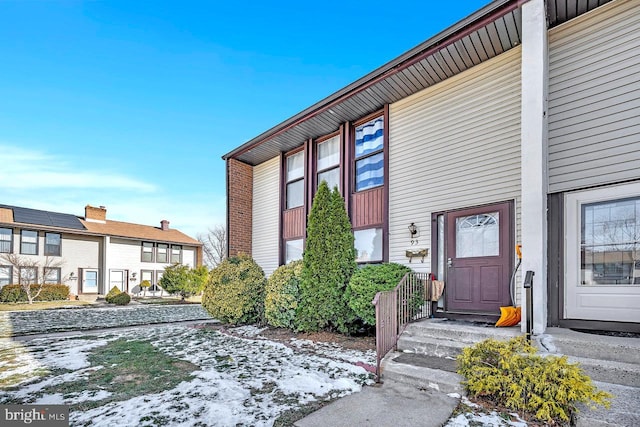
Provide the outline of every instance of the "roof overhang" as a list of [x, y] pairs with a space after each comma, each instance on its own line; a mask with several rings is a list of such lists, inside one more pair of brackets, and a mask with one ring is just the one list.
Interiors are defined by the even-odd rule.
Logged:
[[[257, 165], [303, 144], [306, 140], [326, 135], [336, 131], [342, 123], [354, 121], [381, 109], [386, 104], [392, 103], [436, 84], [518, 46], [521, 42], [522, 27], [521, 6], [529, 0], [495, 0], [464, 19], [386, 64], [233, 150], [221, 157], [226, 160], [232, 158], [251, 165]], [[611, 0], [547, 0], [547, 18], [549, 27], [557, 26], [606, 3]]]

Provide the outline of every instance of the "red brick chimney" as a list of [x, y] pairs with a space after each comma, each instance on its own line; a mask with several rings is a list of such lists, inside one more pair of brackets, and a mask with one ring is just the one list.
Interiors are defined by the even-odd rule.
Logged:
[[169, 229], [169, 221], [167, 220], [163, 220], [159, 223], [161, 223], [161, 230], [165, 231]]
[[89, 221], [98, 222], [102, 222], [102, 223], [106, 222], [106, 214], [107, 210], [105, 206], [94, 207], [90, 205], [85, 205], [85, 220]]

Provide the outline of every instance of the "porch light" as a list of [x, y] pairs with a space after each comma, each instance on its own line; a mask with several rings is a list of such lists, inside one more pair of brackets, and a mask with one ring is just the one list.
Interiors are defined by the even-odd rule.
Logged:
[[412, 222], [408, 227], [410, 233], [410, 237], [413, 239], [417, 235], [418, 231], [418, 229], [416, 225]]

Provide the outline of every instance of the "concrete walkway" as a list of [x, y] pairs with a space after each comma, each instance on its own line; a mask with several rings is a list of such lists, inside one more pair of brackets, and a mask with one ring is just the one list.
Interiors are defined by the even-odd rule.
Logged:
[[198, 320], [210, 320], [211, 318], [200, 304], [153, 305], [138, 304], [126, 306], [111, 306], [25, 311], [0, 312], [0, 337], [9, 337], [57, 332], [86, 330], [139, 325]]
[[387, 382], [380, 386], [364, 387], [362, 391], [339, 399], [302, 419], [293, 424], [297, 427], [345, 427], [362, 426], [391, 427], [405, 426], [440, 427], [447, 422], [458, 403], [459, 399], [431, 389], [425, 390], [419, 390], [414, 387], [397, 382]]

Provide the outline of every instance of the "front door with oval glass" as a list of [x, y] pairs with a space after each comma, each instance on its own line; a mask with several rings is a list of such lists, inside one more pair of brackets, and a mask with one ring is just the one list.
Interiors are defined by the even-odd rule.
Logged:
[[446, 213], [446, 312], [464, 312], [488, 314], [500, 314], [499, 306], [510, 305], [509, 284], [513, 252], [510, 248], [512, 240], [512, 202], [497, 204], [454, 211]]

